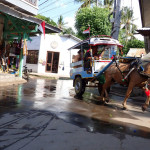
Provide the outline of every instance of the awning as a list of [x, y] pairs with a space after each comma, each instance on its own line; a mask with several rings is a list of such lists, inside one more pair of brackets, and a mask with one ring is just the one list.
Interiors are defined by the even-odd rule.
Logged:
[[[88, 50], [90, 48], [89, 44], [89, 40], [84, 40], [80, 42], [73, 46], [68, 49], [68, 50], [75, 49], [82, 49], [80, 48]], [[81, 48], [81, 46], [82, 46], [82, 47]]]
[[143, 28], [135, 30], [140, 34], [144, 36], [150, 36], [150, 28]]
[[[6, 14], [12, 17], [17, 18], [23, 21], [25, 22], [23, 23], [26, 23], [25, 25], [23, 26], [27, 25], [27, 23], [28, 21], [30, 24], [30, 26], [32, 29], [31, 25], [35, 25], [33, 26], [37, 25], [42, 24], [40, 23], [44, 20], [39, 19], [29, 15], [27, 15], [16, 10], [11, 7], [8, 6], [1, 3], [0, 4], [0, 16], [2, 16], [2, 17], [6, 15], [4, 14]], [[60, 29], [49, 24], [45, 23], [45, 33], [58, 33], [62, 31]], [[38, 29], [36, 33], [41, 33]], [[24, 28], [26, 27], [22, 27]]]

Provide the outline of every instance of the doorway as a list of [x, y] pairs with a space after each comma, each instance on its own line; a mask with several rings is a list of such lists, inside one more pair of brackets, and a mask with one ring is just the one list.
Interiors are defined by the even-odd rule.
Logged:
[[58, 73], [58, 69], [59, 59], [59, 52], [49, 52], [48, 50], [47, 54], [47, 58], [46, 61], [47, 59], [46, 64], [46, 72], [57, 73]]

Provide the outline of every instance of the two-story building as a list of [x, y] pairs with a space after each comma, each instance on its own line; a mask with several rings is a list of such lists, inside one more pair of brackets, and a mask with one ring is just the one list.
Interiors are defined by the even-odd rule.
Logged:
[[[22, 40], [30, 40], [30, 36], [33, 36], [38, 33], [42, 33], [41, 32], [38, 28], [43, 21], [32, 16], [37, 15], [38, 7], [38, 0], [1, 0], [0, 3], [0, 56], [3, 57], [7, 52], [10, 46], [11, 45], [7, 45], [9, 40], [10, 41], [15, 42], [15, 44], [21, 45]], [[53, 26], [46, 23], [45, 24], [45, 33], [57, 33], [62, 31], [58, 28]], [[16, 53], [18, 53], [19, 57], [19, 76], [22, 76], [23, 55], [23, 50], [20, 46], [20, 51]], [[19, 47], [17, 46], [16, 46], [17, 48]]]
[[37, 15], [38, 11], [38, 0], [1, 0], [0, 2], [6, 5], [15, 9], [16, 10], [25, 14], [32, 15]]
[[144, 36], [145, 47], [146, 53], [149, 53], [150, 51], [150, 14], [149, 16], [150, 12], [150, 1], [148, 0], [139, 0], [140, 9], [141, 13], [142, 27], [142, 28], [137, 30], [140, 34]]

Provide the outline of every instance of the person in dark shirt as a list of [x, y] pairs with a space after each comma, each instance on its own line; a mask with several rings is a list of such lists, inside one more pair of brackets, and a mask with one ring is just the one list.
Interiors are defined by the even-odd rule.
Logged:
[[91, 55], [90, 49], [86, 51], [84, 58], [84, 67], [85, 71], [88, 71], [86, 72], [91, 73], [91, 68], [90, 63], [92, 58]]
[[97, 52], [97, 46], [93, 46], [92, 49], [94, 60], [98, 60], [99, 58], [99, 56]]

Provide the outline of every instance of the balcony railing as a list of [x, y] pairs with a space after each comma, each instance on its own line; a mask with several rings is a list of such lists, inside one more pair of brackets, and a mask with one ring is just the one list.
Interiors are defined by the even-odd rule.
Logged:
[[0, 3], [2, 3], [9, 6], [10, 7], [14, 8], [14, 9], [23, 13], [25, 13], [31, 15], [37, 15], [38, 9], [38, 0], [0, 0]]
[[24, 0], [27, 2], [35, 6], [37, 6], [37, 0]]

